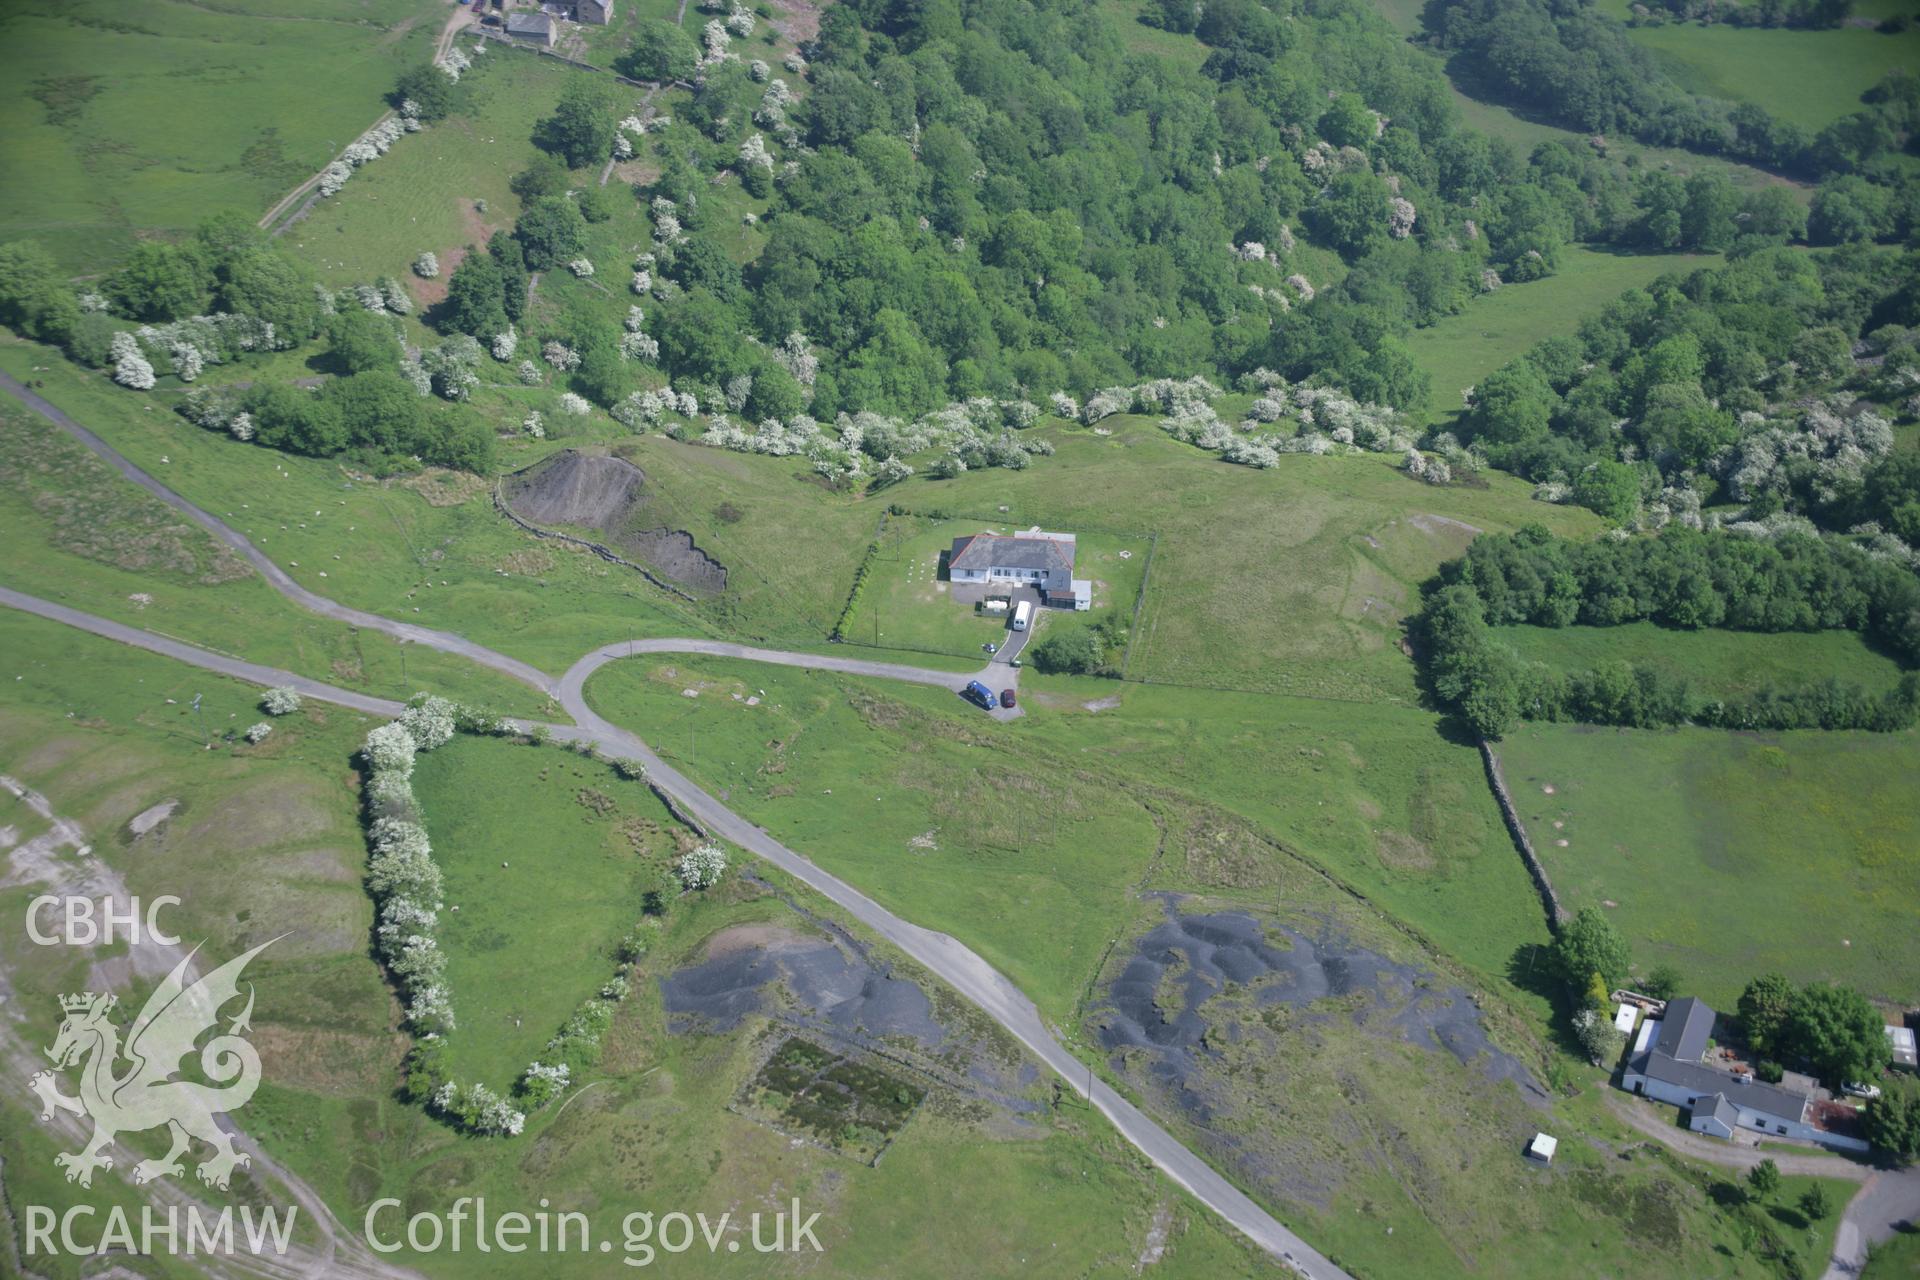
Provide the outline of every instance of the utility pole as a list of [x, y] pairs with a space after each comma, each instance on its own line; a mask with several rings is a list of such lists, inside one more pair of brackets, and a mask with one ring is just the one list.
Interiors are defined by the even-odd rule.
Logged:
[[407, 670], [406, 649], [408, 641], [404, 638], [399, 640], [399, 649], [403, 672], [403, 693], [410, 695], [410, 677]]
[[211, 744], [210, 734], [206, 727], [201, 694], [196, 693], [193, 700], [192, 707], [197, 716], [202, 729], [203, 741], [206, 746], [210, 748]]

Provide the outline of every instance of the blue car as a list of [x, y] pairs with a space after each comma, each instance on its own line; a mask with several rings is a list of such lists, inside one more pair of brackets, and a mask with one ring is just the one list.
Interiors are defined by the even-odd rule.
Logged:
[[969, 682], [962, 692], [962, 696], [984, 709], [992, 709], [995, 704], [995, 697], [992, 691], [979, 680]]

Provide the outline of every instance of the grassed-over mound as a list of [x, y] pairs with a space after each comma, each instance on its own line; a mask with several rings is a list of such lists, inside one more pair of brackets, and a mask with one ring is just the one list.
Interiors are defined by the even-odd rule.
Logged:
[[697, 546], [691, 534], [681, 529], [651, 527], [646, 472], [621, 458], [566, 449], [505, 480], [501, 497], [515, 515], [535, 525], [571, 527], [587, 531], [618, 551], [633, 554], [670, 579], [701, 590], [718, 592], [726, 587], [727, 568]]

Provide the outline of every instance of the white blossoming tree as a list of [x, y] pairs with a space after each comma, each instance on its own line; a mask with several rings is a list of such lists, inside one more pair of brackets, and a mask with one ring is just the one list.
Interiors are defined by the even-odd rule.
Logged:
[[413, 265], [414, 273], [424, 279], [433, 279], [438, 277], [440, 269], [437, 257], [432, 251], [423, 251], [416, 259]]
[[397, 721], [411, 736], [418, 751], [430, 751], [444, 744], [452, 738], [457, 726], [457, 707], [449, 700], [435, 695], [421, 694], [412, 699]]
[[747, 139], [740, 149], [739, 158], [743, 165], [771, 172], [775, 161], [767, 148], [764, 136], [758, 133], [752, 133]]
[[689, 891], [705, 890], [717, 884], [727, 869], [727, 859], [725, 853], [718, 845], [707, 843], [699, 846], [681, 858], [674, 869], [683, 887]]
[[548, 1104], [569, 1086], [571, 1073], [567, 1063], [548, 1065], [535, 1061], [526, 1068], [517, 1086], [517, 1094], [525, 1104], [536, 1110]]
[[302, 697], [292, 686], [278, 686], [269, 689], [262, 697], [261, 702], [262, 709], [272, 716], [284, 716], [298, 711], [302, 704]]
[[394, 722], [374, 728], [363, 742], [362, 753], [374, 771], [392, 773], [404, 778], [411, 775], [417, 750], [417, 744], [409, 731], [400, 723]]
[[1408, 200], [1395, 195], [1389, 202], [1388, 232], [1391, 237], [1401, 239], [1407, 238], [1411, 233], [1417, 218], [1416, 207]]
[[562, 413], [575, 416], [582, 416], [588, 414], [591, 407], [588, 401], [573, 392], [563, 392], [559, 398], [559, 408]]
[[152, 390], [157, 380], [153, 366], [141, 352], [137, 341], [132, 334], [123, 331], [114, 335], [110, 344], [110, 354], [114, 362], [113, 381], [135, 390]]
[[244, 735], [247, 742], [251, 744], [258, 744], [271, 734], [273, 727], [270, 723], [262, 721], [249, 726]]

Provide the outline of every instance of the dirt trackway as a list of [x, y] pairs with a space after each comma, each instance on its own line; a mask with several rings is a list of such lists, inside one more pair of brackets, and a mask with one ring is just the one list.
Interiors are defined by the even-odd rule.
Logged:
[[[229, 1116], [221, 1127], [234, 1136], [237, 1146], [249, 1155], [254, 1179], [271, 1192], [275, 1181], [311, 1221], [315, 1242], [292, 1244], [285, 1254], [242, 1254], [201, 1257], [197, 1263], [208, 1277], [247, 1275], [272, 1280], [305, 1280], [309, 1277], [339, 1277], [343, 1280], [418, 1280], [418, 1273], [377, 1256], [359, 1235], [341, 1223], [313, 1187], [278, 1163]], [[8, 888], [27, 883], [59, 895], [111, 901], [122, 912], [135, 902], [120, 875], [91, 853], [86, 833], [76, 824], [57, 816], [47, 799], [10, 778], [0, 776], [0, 787], [52, 824], [51, 832], [13, 851], [15, 855], [41, 841], [59, 855], [36, 858], [0, 879]], [[0, 1017], [0, 1061], [10, 1079], [25, 1082], [48, 1066], [44, 1050], [25, 1041], [13, 1019]], [[123, 961], [132, 972], [145, 979], [163, 975], [191, 956], [179, 943], [161, 943], [149, 933], [130, 943]], [[141, 1188], [142, 1193], [163, 1208], [195, 1206], [215, 1213], [191, 1178], [157, 1180]], [[50, 1128], [77, 1147], [90, 1133], [82, 1118], [57, 1110], [50, 1119]], [[5, 972], [0, 970], [0, 1008], [17, 1005], [17, 997]]]
[[1822, 1280], [1848, 1280], [1859, 1275], [1865, 1263], [1868, 1246], [1888, 1240], [1899, 1225], [1920, 1222], [1920, 1167], [1884, 1170], [1840, 1155], [1762, 1151], [1750, 1146], [1718, 1141], [1672, 1127], [1667, 1110], [1611, 1092], [1606, 1101], [1614, 1115], [1632, 1128], [1686, 1156], [1738, 1171], [1747, 1171], [1769, 1158], [1787, 1175], [1843, 1178], [1863, 1184], [1849, 1202], [1835, 1237], [1834, 1250]]
[[[244, 555], [281, 593], [308, 610], [468, 658], [554, 695], [575, 724], [549, 727], [556, 738], [588, 742], [611, 756], [636, 760], [647, 766], [652, 780], [713, 831], [791, 874], [896, 946], [989, 1014], [1103, 1113], [1122, 1135], [1178, 1184], [1273, 1256], [1316, 1280], [1337, 1280], [1347, 1275], [1103, 1081], [1089, 1078], [1087, 1067], [1059, 1043], [1030, 999], [982, 958], [952, 937], [904, 921], [845, 881], [814, 864], [726, 807], [666, 763], [634, 735], [602, 719], [588, 705], [583, 692], [588, 675], [609, 661], [638, 652], [698, 652], [958, 688], [969, 678], [893, 664], [761, 650], [709, 640], [655, 640], [603, 646], [575, 663], [556, 686], [539, 670], [454, 634], [399, 623], [338, 604], [302, 588], [238, 532], [169, 489], [54, 406], [2, 373], [0, 388], [66, 430], [122, 474]], [[288, 683], [322, 700], [391, 716], [394, 704], [173, 641], [11, 590], [0, 589], [0, 603], [247, 681], [267, 685]], [[1018, 670], [992, 663], [987, 669], [1004, 681]]]

